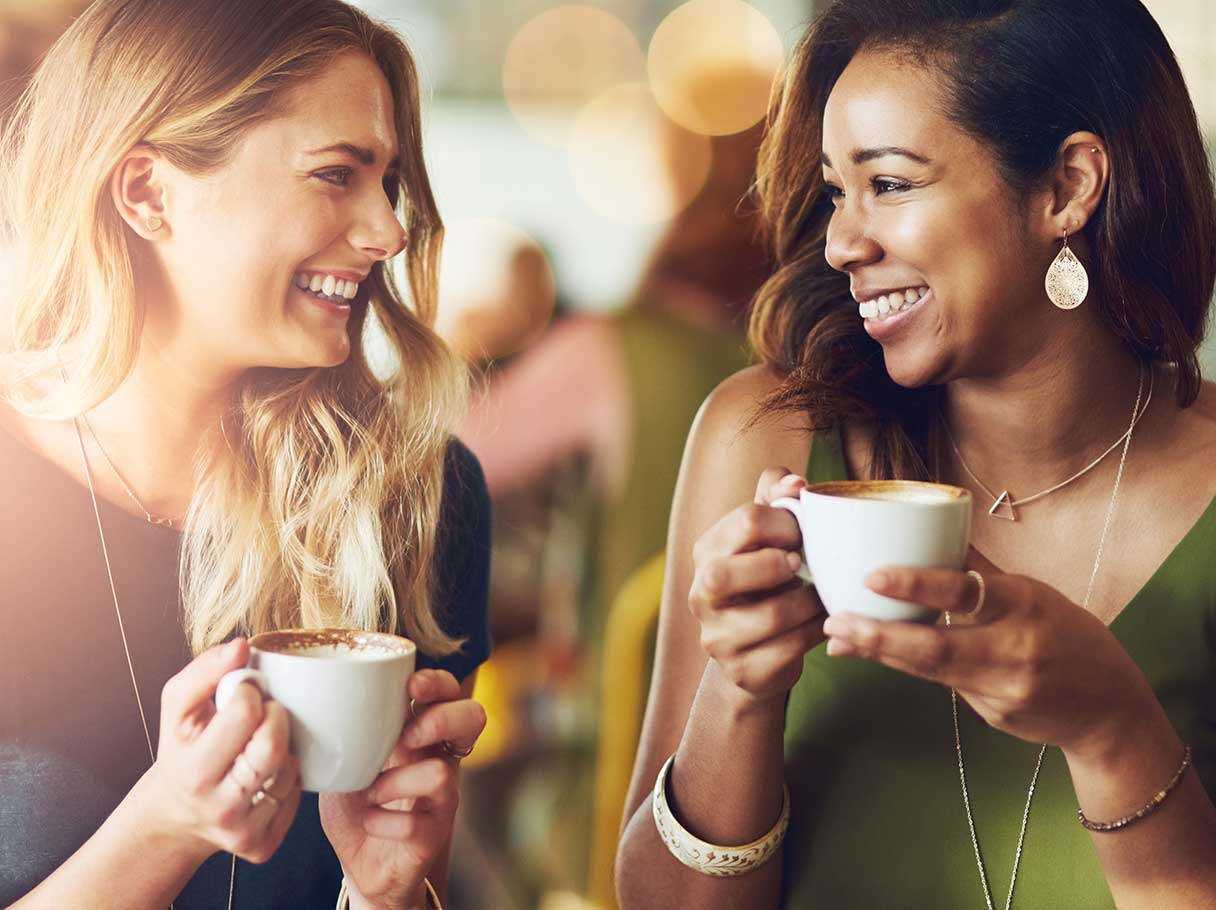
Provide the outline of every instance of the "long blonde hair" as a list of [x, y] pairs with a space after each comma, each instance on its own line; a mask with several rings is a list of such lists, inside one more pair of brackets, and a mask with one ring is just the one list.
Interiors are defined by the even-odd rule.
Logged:
[[[85, 412], [113, 393], [130, 371], [138, 353], [143, 314], [134, 279], [134, 235], [120, 218], [107, 191], [110, 175], [130, 147], [146, 142], [183, 170], [204, 174], [221, 166], [249, 127], [273, 115], [288, 89], [315, 74], [343, 51], [362, 51], [380, 66], [392, 90], [400, 154], [399, 209], [406, 232], [407, 306], [385, 263], [375, 265], [349, 318], [351, 354], [335, 369], [254, 369], [243, 379], [225, 421], [225, 447], [200, 457], [182, 545], [181, 584], [187, 639], [196, 653], [229, 635], [297, 625], [373, 628], [404, 633], [435, 657], [451, 654], [460, 644], [443, 631], [432, 596], [432, 575], [447, 446], [465, 395], [463, 371], [432, 329], [442, 227], [423, 165], [417, 72], [407, 47], [395, 33], [338, 0], [96, 0], [51, 49], [14, 111], [2, 147], [5, 215], [22, 273], [13, 291], [13, 350], [4, 356], [7, 399], [26, 415], [62, 420]], [[361, 342], [369, 309], [399, 362], [395, 374], [380, 380], [370, 368]], [[63, 363], [70, 382], [49, 382]]]

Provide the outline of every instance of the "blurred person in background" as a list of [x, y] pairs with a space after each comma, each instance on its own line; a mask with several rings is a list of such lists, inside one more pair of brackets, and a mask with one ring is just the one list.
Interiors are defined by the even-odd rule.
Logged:
[[[522, 875], [542, 890], [585, 890], [600, 666], [598, 659], [605, 612], [627, 576], [663, 549], [670, 503], [684, 441], [699, 403], [720, 380], [749, 363], [744, 330], [748, 304], [770, 270], [749, 192], [762, 131], [758, 126], [736, 134], [712, 138], [709, 179], [694, 200], [669, 223], [651, 253], [628, 303], [618, 313], [571, 313], [499, 369], [491, 369], [484, 393], [476, 401], [460, 433], [482, 462], [494, 498], [535, 491], [556, 497], [558, 509], [549, 511], [549, 545], [541, 549], [551, 584], [533, 597], [536, 635], [500, 649], [489, 670], [499, 687], [494, 703], [513, 704], [520, 721], [513, 728], [529, 750], [530, 762], [478, 770], [473, 798], [507, 810], [506, 849]], [[680, 182], [687, 143], [702, 140], [668, 121], [663, 153], [670, 180]], [[504, 526], [496, 540], [519, 531]], [[568, 495], [577, 476], [579, 495]]]
[[[479, 737], [486, 715], [469, 694], [489, 648], [486, 617], [489, 503], [477, 461], [451, 432], [465, 401], [465, 370], [432, 331], [440, 224], [423, 164], [417, 79], [411, 54], [397, 35], [339, 0], [98, 0], [54, 43], [8, 124], [2, 152], [6, 222], [22, 254], [8, 282], [15, 326], [0, 363], [0, 902], [20, 908], [333, 908], [419, 908], [436, 905], [445, 890], [450, 839], [459, 797], [459, 763]], [[409, 680], [410, 710], [387, 766], [368, 789], [355, 793], [302, 794], [284, 708], [245, 684], [222, 711], [212, 703], [218, 679], [250, 658], [246, 636], [285, 626], [381, 629], [416, 641], [419, 668]], [[384, 379], [371, 372], [363, 348], [363, 327], [374, 318], [387, 337], [398, 368]], [[409, 305], [385, 265], [404, 250]]]

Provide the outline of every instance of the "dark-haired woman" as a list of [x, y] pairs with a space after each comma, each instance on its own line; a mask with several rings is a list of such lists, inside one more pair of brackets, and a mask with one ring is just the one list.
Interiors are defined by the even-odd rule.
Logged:
[[[702, 908], [978, 907], [1171, 908], [1216, 906], [1216, 474], [1216, 390], [1201, 381], [1196, 356], [1216, 275], [1216, 201], [1196, 118], [1176, 62], [1160, 30], [1138, 0], [837, 0], [796, 51], [762, 154], [760, 189], [779, 269], [758, 297], [752, 336], [767, 363], [727, 380], [704, 405], [685, 455], [669, 541], [669, 569], [654, 683], [618, 856], [617, 885], [624, 910], [680, 904]], [[789, 513], [765, 505], [811, 480], [888, 477], [938, 479], [973, 491], [973, 551], [965, 572], [889, 569], [869, 576], [869, 587], [941, 610], [943, 622], [925, 626], [833, 616], [794, 577], [800, 535]]]

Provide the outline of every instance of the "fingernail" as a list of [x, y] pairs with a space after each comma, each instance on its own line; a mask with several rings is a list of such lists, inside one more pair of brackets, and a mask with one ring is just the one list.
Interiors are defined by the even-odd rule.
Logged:
[[881, 570], [877, 570], [868, 574], [865, 581], [866, 585], [872, 589], [885, 589], [890, 583], [891, 579], [889, 574]]
[[843, 656], [851, 656], [856, 653], [854, 647], [849, 643], [836, 638], [831, 638], [827, 644], [827, 654], [834, 657]]
[[791, 570], [796, 572], [798, 568], [802, 565], [802, 557], [796, 552], [790, 550], [787, 554], [787, 562]]

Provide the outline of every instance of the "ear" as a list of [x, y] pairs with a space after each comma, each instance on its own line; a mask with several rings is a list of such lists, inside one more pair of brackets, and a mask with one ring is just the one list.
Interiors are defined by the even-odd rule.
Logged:
[[162, 172], [168, 164], [159, 153], [149, 146], [141, 144], [134, 147], [125, 155], [113, 172], [110, 183], [111, 197], [117, 211], [133, 232], [147, 240], [154, 240], [167, 234], [168, 228]]
[[1078, 234], [1089, 222], [1103, 197], [1109, 182], [1110, 162], [1105, 143], [1094, 133], [1081, 131], [1069, 135], [1061, 144], [1045, 195], [1040, 221], [1045, 240], [1060, 240], [1066, 232], [1070, 237]]

